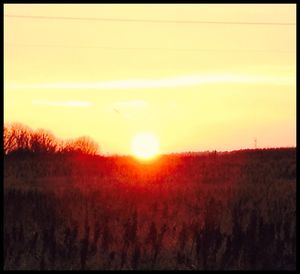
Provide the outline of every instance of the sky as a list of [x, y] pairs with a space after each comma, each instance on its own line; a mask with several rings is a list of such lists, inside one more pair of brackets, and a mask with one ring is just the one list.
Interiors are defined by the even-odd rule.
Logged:
[[41, 128], [49, 130], [59, 138], [74, 138], [86, 135], [97, 141], [103, 154], [130, 154], [132, 141], [139, 132], [150, 132], [157, 137], [160, 153], [215, 150], [222, 151], [249, 148], [254, 148], [256, 138], [258, 147], [296, 147], [296, 4], [4, 4], [4, 123], [20, 122], [34, 129]]

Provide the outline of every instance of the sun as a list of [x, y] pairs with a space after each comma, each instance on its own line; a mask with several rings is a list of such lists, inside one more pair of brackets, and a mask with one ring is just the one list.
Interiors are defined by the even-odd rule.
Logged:
[[154, 134], [150, 132], [141, 132], [137, 134], [133, 137], [132, 144], [132, 152], [135, 157], [144, 160], [148, 160], [153, 158], [158, 155], [159, 149], [159, 144], [158, 140]]

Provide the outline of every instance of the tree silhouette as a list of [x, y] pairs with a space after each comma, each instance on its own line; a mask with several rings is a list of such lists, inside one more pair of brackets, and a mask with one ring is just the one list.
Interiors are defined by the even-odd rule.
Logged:
[[30, 143], [31, 151], [35, 153], [52, 153], [56, 152], [58, 147], [58, 143], [55, 138], [53, 134], [52, 134], [48, 131], [41, 129], [40, 129], [32, 133]]
[[99, 147], [97, 143], [87, 136], [83, 136], [76, 139], [72, 139], [64, 141], [60, 140], [54, 136], [51, 132], [43, 129], [39, 129], [34, 131], [28, 127], [23, 125], [19, 123], [11, 123], [13, 124], [4, 125], [3, 152], [6, 155], [10, 154], [31, 153], [39, 153], [47, 154], [60, 153], [81, 154], [96, 155], [99, 151]]
[[14, 152], [15, 153], [25, 152], [30, 151], [30, 146], [31, 134], [32, 130], [30, 128], [23, 125], [19, 123], [14, 123], [4, 127], [4, 153], [6, 154]]
[[86, 136], [82, 136], [77, 139], [73, 140], [69, 140], [64, 143], [62, 150], [64, 152], [80, 154], [84, 154], [95, 155], [98, 153], [99, 149], [99, 148], [98, 144], [88, 137]]

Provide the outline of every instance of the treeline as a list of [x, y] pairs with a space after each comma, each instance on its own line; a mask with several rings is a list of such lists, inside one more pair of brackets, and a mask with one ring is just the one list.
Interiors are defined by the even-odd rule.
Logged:
[[4, 155], [9, 155], [28, 154], [32, 153], [37, 154], [80, 154], [95, 155], [99, 153], [99, 148], [98, 144], [88, 137], [84, 136], [74, 139], [62, 140], [56, 137], [49, 131], [42, 129], [34, 130], [22, 124], [18, 123], [13, 123], [4, 125], [3, 146], [3, 151]]

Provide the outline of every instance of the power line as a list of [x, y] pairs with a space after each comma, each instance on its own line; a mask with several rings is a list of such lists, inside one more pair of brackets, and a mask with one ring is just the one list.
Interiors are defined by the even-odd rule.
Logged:
[[159, 23], [163, 23], [186, 24], [217, 24], [240, 25], [283, 25], [281, 26], [295, 25], [295, 23], [283, 22], [257, 22], [243, 21], [245, 22], [237, 21], [230, 21], [232, 22], [226, 21], [195, 21], [185, 20], [181, 21], [177, 20], [163, 20], [141, 19], [135, 19], [113, 18], [106, 18], [84, 17], [74, 17], [52, 16], [38, 16], [20, 15], [6, 14], [5, 17], [17, 18], [32, 19], [47, 19], [54, 20], [52, 19], [59, 20], [76, 20], [93, 21], [97, 21], [120, 22], [128, 22]]
[[143, 50], [148, 51], [146, 50], [153, 51], [159, 50], [162, 51], [166, 51], [199, 52], [232, 52], [236, 53], [245, 52], [276, 52], [289, 53], [293, 51], [283, 50], [278, 50], [274, 49], [270, 50], [248, 49], [208, 49], [186, 48], [161, 48], [139, 47], [119, 47], [99, 46], [95, 46], [61, 45], [53, 45], [31, 44], [22, 44], [5, 44], [5, 46], [14, 47], [31, 47], [52, 48], [71, 48], [94, 49], [115, 50]]

